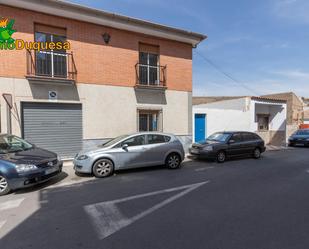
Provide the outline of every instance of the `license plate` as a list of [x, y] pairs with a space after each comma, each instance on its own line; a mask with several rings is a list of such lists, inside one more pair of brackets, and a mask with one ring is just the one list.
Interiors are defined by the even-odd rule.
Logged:
[[45, 175], [48, 175], [57, 171], [59, 169], [55, 168], [51, 168], [46, 170], [45, 171]]
[[299, 146], [304, 146], [304, 144], [302, 143], [297, 143], [294, 145]]

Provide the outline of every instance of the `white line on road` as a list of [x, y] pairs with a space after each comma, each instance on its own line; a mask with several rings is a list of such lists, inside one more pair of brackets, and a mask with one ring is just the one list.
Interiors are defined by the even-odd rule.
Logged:
[[[182, 186], [148, 193], [132, 196], [116, 200], [103, 202], [95, 204], [85, 206], [84, 208], [86, 212], [89, 216], [93, 224], [98, 235], [99, 239], [104, 239], [109, 236], [123, 228], [144, 217], [172, 202], [196, 189], [209, 182], [208, 180], [204, 182]], [[159, 203], [135, 216], [131, 218], [125, 217], [117, 207], [116, 204], [123, 202], [129, 201], [150, 196], [162, 194], [177, 191], [183, 190], [183, 191]]]
[[0, 204], [0, 211], [11, 209], [19, 207], [21, 203], [25, 200], [25, 198], [21, 198], [19, 199], [8, 201], [5, 202]]
[[214, 168], [213, 166], [209, 167], [206, 167], [195, 169], [196, 172], [203, 171]]
[[5, 225], [6, 221], [0, 221], [0, 231], [1, 229], [4, 225]]

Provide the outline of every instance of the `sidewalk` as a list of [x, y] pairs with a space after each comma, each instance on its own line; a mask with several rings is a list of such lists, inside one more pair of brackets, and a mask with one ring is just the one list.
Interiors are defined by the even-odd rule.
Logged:
[[285, 145], [280, 146], [272, 145], [266, 145], [266, 151], [277, 151], [284, 150], [288, 150], [292, 149], [292, 148]]

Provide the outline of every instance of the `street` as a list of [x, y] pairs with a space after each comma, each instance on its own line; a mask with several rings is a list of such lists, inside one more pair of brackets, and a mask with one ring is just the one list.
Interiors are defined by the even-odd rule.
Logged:
[[0, 198], [0, 249], [56, 249], [94, 248], [123, 249], [237, 249], [302, 249], [309, 248], [309, 169], [307, 148], [296, 148], [286, 150], [266, 152], [259, 161], [249, 158], [229, 161], [223, 164], [205, 161], [194, 161], [186, 160], [180, 170], [170, 170], [159, 167], [118, 172], [112, 177], [57, 186], [46, 184], [30, 190], [19, 191]]

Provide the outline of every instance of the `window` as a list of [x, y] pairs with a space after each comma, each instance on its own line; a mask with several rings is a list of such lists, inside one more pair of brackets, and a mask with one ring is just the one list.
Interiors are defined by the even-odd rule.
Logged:
[[159, 67], [159, 58], [158, 54], [156, 54], [145, 52], [140, 52], [139, 55], [139, 84], [146, 85], [158, 85], [160, 84]]
[[224, 142], [229, 138], [231, 134], [229, 133], [215, 133], [213, 134], [206, 139], [212, 141]]
[[159, 126], [159, 112], [157, 111], [139, 111], [138, 115], [138, 119], [139, 129], [138, 129], [140, 132], [145, 131], [159, 131], [158, 124]]
[[242, 135], [240, 133], [236, 133], [234, 134], [233, 134], [230, 140], [234, 140], [235, 143], [239, 143], [242, 142]]
[[[35, 57], [36, 63], [36, 75], [43, 76], [55, 77], [66, 78], [67, 76], [67, 57], [66, 50], [56, 50], [58, 51], [50, 50], [43, 50], [39, 51], [36, 51]], [[67, 37], [63, 36], [57, 35], [39, 32], [35, 32], [35, 42], [55, 42], [53, 43], [61, 42], [65, 42]]]
[[257, 135], [256, 135], [252, 133], [243, 133], [242, 136], [243, 136], [243, 140], [246, 141], [253, 141], [258, 139]]
[[145, 136], [143, 135], [139, 135], [141, 136], [136, 136], [128, 139], [124, 141], [123, 141], [121, 145], [127, 144], [129, 147], [136, 146], [144, 145], [145, 143]]
[[269, 115], [258, 114], [257, 116], [258, 126], [258, 130], [261, 131], [268, 131], [269, 129]]
[[152, 134], [150, 135], [148, 135], [148, 144], [155, 144], [168, 142], [166, 140], [166, 137], [162, 135]]

